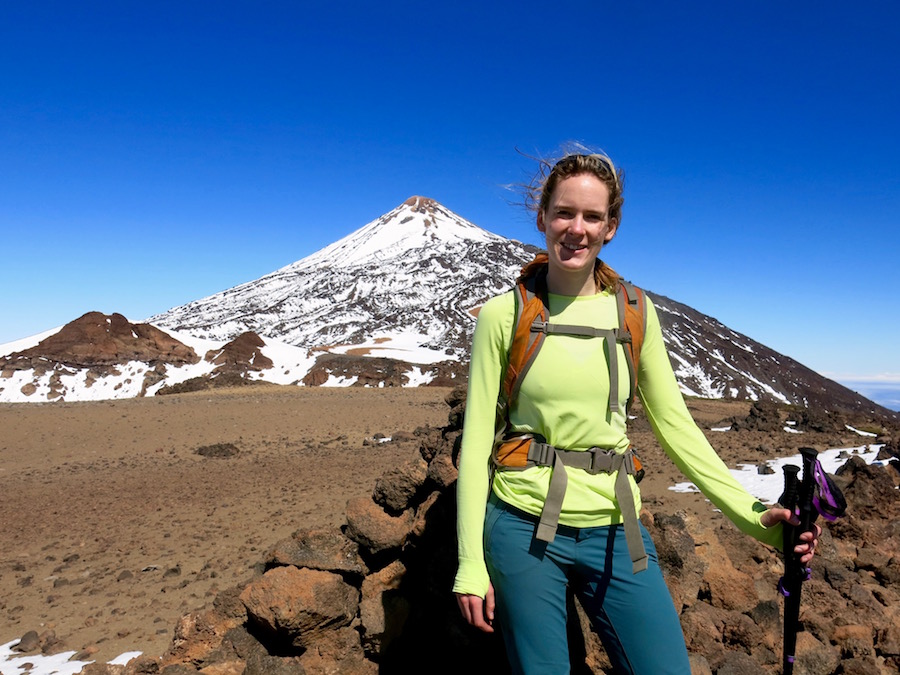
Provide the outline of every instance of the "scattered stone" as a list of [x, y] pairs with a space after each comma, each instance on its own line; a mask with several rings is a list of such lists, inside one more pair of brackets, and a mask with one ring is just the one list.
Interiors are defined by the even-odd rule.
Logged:
[[722, 664], [716, 669], [716, 675], [758, 675], [763, 670], [761, 664], [747, 654], [742, 652], [729, 652], [724, 658]]
[[39, 636], [40, 642], [40, 646], [42, 654], [49, 654], [57, 651], [62, 644], [62, 641], [57, 636], [54, 630], [47, 630]]
[[305, 675], [316, 673], [333, 673], [343, 675], [376, 675], [379, 671], [377, 664], [366, 659], [360, 640], [360, 635], [356, 630], [347, 627], [331, 631], [313, 645], [308, 648], [298, 660], [299, 665], [303, 668], [301, 672]]
[[857, 658], [845, 659], [840, 662], [840, 671], [841, 675], [882, 675], [885, 671], [879, 666], [877, 661], [872, 657]]
[[90, 645], [77, 652], [70, 660], [83, 661], [87, 661], [92, 659], [94, 655], [99, 651], [98, 647], [94, 645]]
[[82, 675], [125, 675], [125, 666], [121, 665], [114, 665], [94, 662], [88, 664], [80, 671]]
[[204, 457], [211, 458], [230, 458], [239, 454], [239, 449], [232, 443], [218, 443], [210, 445], [201, 446], [196, 449], [194, 453]]
[[837, 648], [824, 644], [807, 631], [798, 632], [795, 663], [795, 672], [804, 672], [810, 675], [832, 675], [836, 670], [840, 662], [840, 654]]
[[439, 452], [434, 458], [428, 466], [427, 478], [440, 487], [446, 488], [454, 484], [458, 476], [458, 470], [449, 452]]
[[163, 574], [163, 579], [171, 578], [173, 577], [180, 576], [182, 572], [179, 564], [174, 567], [168, 568]]
[[38, 649], [40, 645], [40, 641], [38, 633], [33, 630], [28, 631], [22, 636], [17, 644], [13, 645], [12, 650], [20, 653], [30, 652]]

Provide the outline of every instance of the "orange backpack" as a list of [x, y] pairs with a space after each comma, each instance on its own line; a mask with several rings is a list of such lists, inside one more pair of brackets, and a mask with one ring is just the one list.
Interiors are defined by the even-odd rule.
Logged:
[[[546, 281], [548, 258], [546, 253], [538, 253], [534, 260], [523, 267], [515, 288], [516, 312], [515, 330], [509, 353], [508, 364], [501, 386], [497, 414], [497, 436], [495, 443], [495, 461], [502, 466], [526, 466], [527, 447], [516, 447], [501, 441], [508, 433], [508, 413], [518, 394], [521, 383], [534, 361], [546, 335], [551, 333], [603, 338], [610, 342], [623, 344], [629, 373], [630, 387], [626, 410], [630, 410], [636, 394], [638, 367], [643, 340], [646, 317], [645, 297], [641, 289], [621, 279], [616, 293], [619, 328], [605, 329], [548, 323], [549, 315]], [[610, 412], [619, 411], [617, 352], [612, 344], [610, 350]]]
[[553, 468], [549, 489], [535, 537], [548, 543], [554, 538], [567, 482], [566, 466], [583, 469], [591, 473], [616, 473], [615, 492], [624, 521], [635, 572], [646, 568], [646, 557], [637, 527], [637, 518], [627, 474], [632, 474], [638, 482], [643, 475], [640, 461], [631, 449], [621, 455], [610, 449], [592, 448], [586, 452], [555, 448], [539, 435], [512, 431], [509, 422], [509, 412], [518, 394], [522, 382], [536, 357], [547, 334], [561, 334], [592, 338], [598, 337], [606, 340], [609, 357], [610, 394], [608, 404], [611, 412], [619, 412], [619, 396], [617, 343], [623, 343], [630, 381], [625, 413], [629, 411], [636, 395], [638, 368], [646, 320], [646, 303], [643, 291], [620, 278], [617, 290], [618, 327], [605, 329], [549, 323], [547, 282], [548, 256], [540, 252], [534, 260], [524, 266], [515, 287], [516, 314], [515, 328], [506, 369], [497, 403], [496, 435], [492, 453], [492, 463], [495, 470], [520, 470], [535, 466], [549, 466]]

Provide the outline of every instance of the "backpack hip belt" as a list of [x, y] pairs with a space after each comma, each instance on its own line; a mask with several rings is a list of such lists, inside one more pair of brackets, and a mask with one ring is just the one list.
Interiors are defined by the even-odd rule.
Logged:
[[[614, 494], [622, 516], [629, 553], [633, 564], [633, 573], [645, 570], [648, 564], [648, 559], [641, 536], [630, 483], [626, 478], [630, 474], [639, 480], [643, 473], [640, 460], [630, 447], [625, 453], [618, 453], [610, 449], [595, 447], [585, 450], [568, 450], [557, 448], [547, 443], [539, 435], [521, 434], [508, 439], [499, 445], [495, 467], [500, 470], [519, 470], [535, 466], [551, 466], [551, 477], [535, 536], [539, 540], [549, 543], [554, 540], [568, 480], [567, 467], [581, 469], [592, 475], [602, 473], [615, 474]], [[524, 464], [517, 466], [505, 465], [499, 462], [505, 448], [527, 458]]]

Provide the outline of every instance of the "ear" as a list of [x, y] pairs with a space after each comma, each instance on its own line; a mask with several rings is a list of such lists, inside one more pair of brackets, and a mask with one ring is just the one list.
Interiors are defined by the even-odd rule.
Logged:
[[545, 233], [546, 229], [544, 222], [543, 211], [538, 211], [537, 220], [537, 228], [539, 232]]
[[609, 229], [604, 237], [604, 243], [608, 243], [612, 240], [615, 235], [617, 231], [618, 225], [618, 220], [614, 219], [610, 221]]

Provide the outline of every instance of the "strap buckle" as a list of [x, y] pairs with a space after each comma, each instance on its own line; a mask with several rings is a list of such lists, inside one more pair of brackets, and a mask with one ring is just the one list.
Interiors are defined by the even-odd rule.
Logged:
[[612, 450], [595, 446], [586, 451], [591, 453], [591, 463], [590, 467], [585, 469], [590, 475], [595, 475], [603, 472], [610, 473], [614, 472], [616, 453]]
[[549, 334], [549, 322], [545, 321], [541, 321], [538, 317], [531, 323], [531, 332], [536, 332], [540, 333]]
[[529, 448], [528, 459], [538, 466], [553, 466], [554, 455], [556, 454], [556, 449], [552, 446], [546, 443], [542, 437], [531, 435], [531, 445]]

